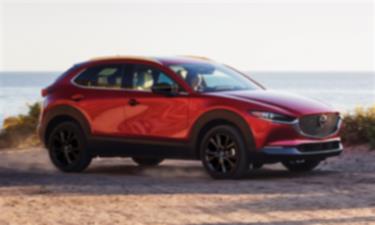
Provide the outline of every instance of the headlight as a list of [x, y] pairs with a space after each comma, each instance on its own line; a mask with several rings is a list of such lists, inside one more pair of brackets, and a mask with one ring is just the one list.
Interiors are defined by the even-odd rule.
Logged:
[[250, 114], [254, 116], [262, 119], [267, 120], [274, 122], [281, 123], [290, 123], [294, 122], [296, 118], [294, 117], [280, 114], [271, 112], [257, 111], [250, 111]]

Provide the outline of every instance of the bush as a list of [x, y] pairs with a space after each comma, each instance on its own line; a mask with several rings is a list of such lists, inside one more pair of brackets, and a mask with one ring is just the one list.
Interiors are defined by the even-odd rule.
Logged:
[[6, 118], [3, 123], [3, 128], [0, 133], [0, 148], [21, 147], [27, 147], [39, 145], [40, 143], [36, 133], [37, 123], [38, 125], [38, 120], [41, 108], [39, 103], [35, 103], [28, 106], [29, 110], [28, 114], [24, 115], [22, 114], [17, 116], [11, 117]]
[[349, 145], [358, 144], [362, 144], [366, 143], [370, 144], [371, 148], [374, 149], [375, 147], [375, 106], [366, 109], [362, 108], [357, 108], [354, 113], [348, 113], [344, 115], [343, 126], [341, 132], [341, 136], [344, 142]]

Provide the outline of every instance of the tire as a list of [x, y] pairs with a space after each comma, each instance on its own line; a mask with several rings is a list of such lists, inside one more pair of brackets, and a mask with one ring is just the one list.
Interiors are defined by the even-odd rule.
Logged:
[[52, 131], [48, 138], [47, 142], [47, 146], [49, 151], [49, 156], [54, 166], [61, 171], [66, 172], [80, 172], [86, 169], [89, 165], [91, 163], [92, 157], [90, 153], [87, 148], [87, 141], [85, 136], [81, 128], [77, 124], [73, 122], [68, 121], [66, 122], [62, 122], [52, 129]]
[[283, 161], [282, 163], [284, 167], [293, 172], [306, 172], [311, 171], [317, 167], [319, 165], [320, 161], [321, 160], [316, 160], [298, 159], [300, 160], [295, 160]]
[[164, 159], [160, 158], [153, 158], [137, 157], [133, 157], [132, 160], [136, 163], [141, 166], [156, 166], [160, 164]]
[[235, 127], [228, 125], [219, 125], [209, 130], [204, 136], [200, 144], [200, 155], [203, 165], [210, 176], [215, 179], [239, 179], [244, 177], [249, 170], [249, 153], [241, 134]]

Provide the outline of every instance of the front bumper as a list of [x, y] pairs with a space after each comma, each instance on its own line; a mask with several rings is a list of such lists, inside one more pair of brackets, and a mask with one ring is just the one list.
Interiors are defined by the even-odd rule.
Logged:
[[341, 154], [343, 150], [343, 146], [341, 141], [333, 141], [329, 142], [313, 143], [308, 144], [304, 144], [293, 146], [267, 146], [262, 149], [258, 152], [264, 157], [261, 158], [278, 160], [293, 159], [297, 159], [304, 158], [302, 159], [312, 158], [323, 159]]

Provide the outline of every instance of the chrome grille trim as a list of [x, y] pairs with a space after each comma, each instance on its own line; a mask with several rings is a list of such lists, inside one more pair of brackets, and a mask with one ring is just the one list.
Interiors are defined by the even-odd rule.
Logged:
[[[301, 135], [306, 137], [315, 138], [323, 138], [331, 136], [337, 134], [339, 131], [340, 126], [341, 128], [342, 118], [340, 115], [338, 115], [336, 124], [335, 125], [333, 131], [327, 134], [322, 134], [314, 135], [308, 134], [303, 131], [300, 126], [300, 118], [299, 118], [294, 121], [293, 121], [292, 125], [297, 132]], [[319, 115], [318, 113], [317, 115]]]

